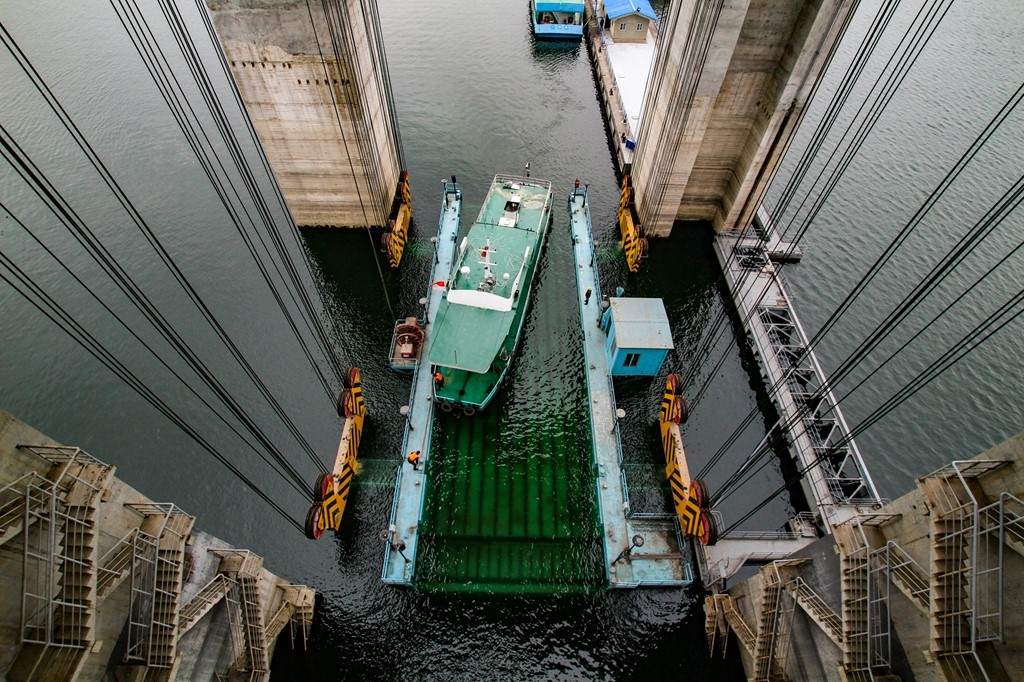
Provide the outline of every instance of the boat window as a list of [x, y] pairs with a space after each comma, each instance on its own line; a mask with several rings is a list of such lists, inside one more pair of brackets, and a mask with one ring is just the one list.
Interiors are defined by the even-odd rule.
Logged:
[[638, 32], [643, 30], [643, 24], [641, 23], [637, 23], [636, 29]]
[[508, 200], [505, 205], [505, 212], [509, 212], [513, 213], [519, 211], [519, 202], [514, 200]]
[[640, 353], [627, 353], [623, 364], [626, 367], [633, 367], [637, 366], [640, 357]]
[[619, 30], [623, 30], [622, 31], [626, 30], [626, 26], [627, 26], [625, 22], [621, 22], [619, 26]]

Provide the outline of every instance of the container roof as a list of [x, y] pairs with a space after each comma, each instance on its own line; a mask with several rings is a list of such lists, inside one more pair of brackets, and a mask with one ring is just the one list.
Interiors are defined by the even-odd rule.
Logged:
[[605, 0], [604, 5], [607, 16], [612, 20], [632, 14], [639, 14], [651, 20], [656, 20], [657, 17], [649, 0]]
[[674, 348], [669, 322], [662, 300], [655, 298], [629, 298], [611, 297], [610, 302], [612, 319], [616, 336], [616, 344], [619, 348], [638, 349], [670, 349]]

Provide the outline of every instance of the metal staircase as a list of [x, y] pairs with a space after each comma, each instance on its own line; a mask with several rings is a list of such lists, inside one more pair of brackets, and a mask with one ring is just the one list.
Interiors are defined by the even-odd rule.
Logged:
[[[114, 469], [76, 448], [57, 446], [22, 446], [18, 448], [33, 453], [48, 461], [52, 468], [46, 478], [32, 474], [5, 488], [3, 535], [8, 539], [18, 535], [22, 537], [23, 559], [21, 614], [22, 649], [10, 672], [10, 679], [43, 679], [54, 674], [57, 667], [66, 672], [76, 670], [82, 661], [85, 649], [92, 644], [97, 600], [98, 509]], [[13, 519], [17, 511], [21, 516], [20, 522]], [[15, 499], [19, 493], [23, 495], [20, 502]]]
[[134, 585], [125, 660], [145, 663], [153, 667], [168, 668], [173, 666], [176, 654], [180, 594], [183, 580], [185, 545], [195, 519], [171, 503], [132, 504], [130, 506], [146, 517], [142, 525], [145, 532], [150, 532], [155, 539], [156, 551], [150, 569], [143, 572], [145, 580], [139, 585]]
[[[979, 643], [1002, 638], [1001, 584], [1002, 580], [1002, 547], [1006, 541], [1006, 517], [1000, 520], [999, 503], [983, 506], [983, 495], [976, 477], [1004, 466], [1008, 462], [989, 460], [956, 461], [920, 480], [919, 485], [927, 498], [931, 514], [931, 557], [930, 568], [932, 583], [930, 606], [931, 639], [930, 651], [949, 678], [971, 680], [988, 680], [989, 676], [979, 656]], [[1011, 535], [1019, 529], [1018, 522], [1010, 518]]]
[[835, 612], [802, 578], [797, 577], [786, 583], [786, 587], [797, 603], [807, 614], [830, 638], [836, 645], [842, 647], [843, 635], [843, 626], [841, 618]]
[[218, 574], [197, 593], [189, 603], [182, 607], [179, 614], [177, 636], [179, 640], [186, 633], [208, 613], [238, 585], [234, 580], [223, 574]]
[[130, 576], [132, 585], [140, 584], [144, 579], [143, 572], [155, 562], [156, 550], [156, 538], [136, 527], [130, 531], [100, 559], [97, 583], [97, 597], [99, 604]]
[[784, 663], [783, 659], [788, 639], [788, 628], [780, 617], [782, 609], [781, 599], [783, 588], [777, 565], [773, 563], [764, 567], [760, 570], [763, 581], [763, 589], [760, 606], [760, 614], [754, 648], [754, 679], [758, 681], [765, 680], [784, 680]]
[[238, 585], [239, 603], [241, 615], [241, 627], [244, 637], [244, 655], [238, 657], [233, 667], [237, 670], [249, 670], [251, 681], [261, 681], [269, 678], [269, 666], [266, 630], [263, 619], [262, 598], [260, 583], [262, 576], [262, 558], [247, 551], [229, 550], [218, 550], [214, 552], [223, 556], [220, 571], [232, 577]]
[[916, 605], [924, 611], [928, 613], [930, 588], [926, 571], [904, 550], [897, 543], [890, 541], [882, 548], [872, 553], [872, 561], [878, 565], [890, 582], [894, 585]]
[[844, 636], [842, 641], [843, 667], [849, 680], [872, 680], [869, 626], [869, 548], [859, 525], [854, 523], [835, 526], [833, 530], [840, 553], [842, 608], [842, 620], [844, 628]]

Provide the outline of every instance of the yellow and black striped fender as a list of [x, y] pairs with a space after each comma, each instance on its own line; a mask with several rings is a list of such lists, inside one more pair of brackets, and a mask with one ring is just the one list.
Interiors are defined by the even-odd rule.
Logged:
[[352, 479], [358, 471], [358, 452], [361, 441], [366, 412], [361, 383], [361, 371], [354, 367], [346, 376], [346, 387], [338, 401], [346, 416], [334, 467], [332, 473], [320, 475], [314, 485], [313, 494], [314, 500], [307, 514], [305, 526], [306, 537], [317, 540], [325, 530], [339, 531], [349, 494]]
[[635, 206], [633, 198], [633, 192], [627, 175], [623, 179], [619, 205], [618, 218], [623, 247], [626, 255], [627, 264], [630, 272], [638, 272], [641, 261], [647, 257], [647, 240], [641, 236], [641, 229], [636, 217]]
[[408, 171], [403, 170], [400, 175], [388, 223], [388, 231], [382, 236], [382, 246], [388, 258], [389, 263], [392, 268], [397, 268], [401, 261], [408, 238], [412, 215], [411, 194], [408, 175]]

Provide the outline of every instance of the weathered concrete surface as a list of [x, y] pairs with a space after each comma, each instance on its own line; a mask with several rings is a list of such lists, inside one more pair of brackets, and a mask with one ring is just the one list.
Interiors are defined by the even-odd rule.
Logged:
[[[121, 666], [125, 650], [126, 626], [132, 599], [130, 580], [126, 579], [93, 607], [96, 614], [87, 648], [51, 648], [42, 656], [45, 662], [34, 671], [25, 663], [21, 641], [22, 581], [24, 566], [24, 532], [19, 529], [9, 535], [3, 531], [18, 513], [18, 494], [8, 490], [0, 493], [0, 586], [0, 680], [87, 680], [122, 679], [156, 679], [162, 671], [139, 665]], [[171, 673], [163, 679], [214, 680], [232, 670], [239, 653], [232, 645], [226, 603], [222, 600], [177, 642], [177, 656]], [[59, 444], [0, 409], [0, 491], [30, 471], [43, 476], [51, 475], [51, 464], [37, 455], [16, 446]], [[94, 529], [98, 539], [98, 557], [102, 557], [132, 529], [139, 528], [145, 516], [128, 505], [153, 504], [151, 500], [117, 478], [112, 478], [103, 491]], [[239, 553], [222, 540], [193, 529], [185, 546], [186, 575], [177, 601], [183, 606], [221, 570], [224, 553]], [[263, 567], [259, 576], [263, 621], [269, 626], [275, 614], [285, 619], [291, 616], [302, 597], [310, 597], [309, 588], [289, 584]], [[60, 567], [53, 568], [54, 585], [60, 582]], [[60, 543], [64, 532], [58, 526], [57, 536]], [[38, 570], [38, 563], [32, 563], [29, 570]], [[272, 650], [274, 641], [267, 641], [268, 650]]]
[[647, 236], [668, 236], [674, 220], [711, 220], [717, 231], [739, 231], [749, 224], [807, 106], [809, 96], [856, 4], [855, 0], [724, 0], [716, 17], [716, 3], [705, 0], [682, 0], [672, 4], [661, 31], [662, 42], [653, 69], [633, 166], [633, 178], [640, 215]]
[[[929, 614], [893, 586], [887, 604], [893, 637], [890, 674], [904, 680], [933, 681], [958, 678], [944, 673], [937, 658], [929, 652], [931, 635]], [[979, 655], [991, 680], [1018, 679], [1024, 667], [1024, 587], [1019, 579], [1024, 573], [1024, 557], [1007, 544], [1002, 547], [1003, 567], [1003, 640], [978, 645]], [[920, 487], [878, 510], [877, 514], [889, 518], [877, 526], [864, 527], [874, 548], [894, 542], [927, 572], [932, 550], [931, 523], [932, 508]], [[790, 680], [842, 680], [842, 651], [797, 607], [793, 612], [791, 644], [785, 670]], [[977, 456], [975, 460], [1009, 460], [1011, 464], [981, 475], [972, 484], [972, 491], [983, 505], [998, 500], [1002, 492], [1024, 497], [1024, 436], [1023, 432]], [[811, 559], [799, 567], [786, 569], [789, 573], [783, 580], [799, 575], [838, 614], [841, 609], [841, 575], [834, 536], [828, 536], [789, 557]], [[756, 631], [764, 585], [763, 577], [759, 574], [729, 588], [727, 592], [751, 629]], [[749, 676], [753, 673], [753, 659], [741, 649], [744, 667]]]
[[297, 223], [306, 226], [381, 226], [386, 223], [400, 172], [397, 133], [391, 118], [383, 52], [376, 49], [380, 39], [378, 28], [361, 0], [344, 0], [329, 24], [321, 4], [289, 0], [206, 0], [220, 41], [253, 124]]

